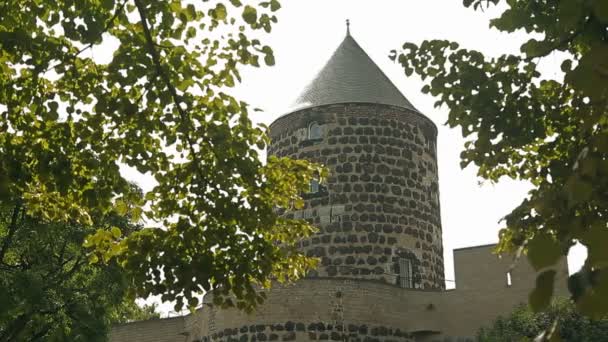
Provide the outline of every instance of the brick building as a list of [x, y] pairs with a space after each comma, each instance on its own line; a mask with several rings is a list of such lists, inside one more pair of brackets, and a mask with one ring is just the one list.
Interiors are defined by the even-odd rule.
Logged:
[[[523, 260], [508, 274], [509, 258], [500, 259], [491, 253], [492, 245], [463, 248], [454, 251], [456, 289], [446, 290], [445, 285], [436, 147], [437, 127], [405, 98], [348, 32], [346, 37], [323, 68], [299, 97], [290, 111], [273, 122], [270, 127], [272, 141], [268, 154], [311, 160], [329, 166], [330, 176], [324, 184], [313, 182], [304, 209], [285, 213], [290, 217], [308, 220], [319, 228], [318, 234], [300, 242], [300, 247], [308, 255], [321, 259], [318, 269], [291, 286], [276, 286], [268, 292], [266, 302], [250, 315], [234, 309], [223, 310], [213, 306], [210, 292], [196, 314], [176, 318], [131, 323], [113, 327], [110, 341], [178, 341], [182, 342], [205, 341], [462, 341], [472, 340], [477, 329], [526, 300], [537, 273]], [[564, 260], [559, 264], [558, 277], [564, 279], [569, 274]], [[566, 288], [557, 288], [556, 294], [566, 294]]]

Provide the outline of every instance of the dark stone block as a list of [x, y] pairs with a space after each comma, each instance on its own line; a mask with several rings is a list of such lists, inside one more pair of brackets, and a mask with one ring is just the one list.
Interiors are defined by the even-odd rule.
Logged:
[[356, 260], [355, 257], [351, 256], [349, 256], [345, 259], [345, 263], [348, 265], [351, 265], [355, 264]]
[[296, 336], [295, 332], [291, 331], [283, 335], [282, 340], [283, 341], [294, 341], [296, 340]]
[[372, 265], [372, 266], [377, 264], [378, 263], [376, 258], [372, 256], [369, 256], [367, 259], [367, 264]]
[[[368, 241], [371, 243], [376, 243], [378, 240], [378, 234], [373, 232], [368, 234]], [[369, 246], [370, 248], [372, 247], [370, 246]]]

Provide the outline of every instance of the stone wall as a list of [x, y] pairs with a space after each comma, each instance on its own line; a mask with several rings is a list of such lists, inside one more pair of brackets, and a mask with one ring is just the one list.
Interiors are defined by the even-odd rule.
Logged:
[[[330, 176], [319, 192], [306, 195], [305, 209], [287, 213], [289, 217], [306, 219], [320, 228], [319, 234], [300, 243], [307, 255], [321, 258], [321, 265], [312, 276], [375, 279], [394, 284], [398, 282], [397, 261], [400, 256], [411, 260], [414, 288], [444, 288], [443, 255], [436, 154], [436, 127], [429, 119], [420, 114], [397, 107], [375, 104], [338, 104], [311, 108], [292, 113], [277, 119], [270, 127], [272, 141], [268, 154], [309, 160], [325, 164], [330, 170]], [[307, 129], [313, 121], [321, 126], [322, 138], [310, 140]]]
[[440, 327], [438, 312], [429, 306], [441, 293], [437, 291], [408, 290], [378, 281], [344, 279], [333, 277], [303, 279], [290, 286], [274, 286], [267, 294], [267, 301], [251, 314], [247, 314], [234, 309], [219, 309], [211, 303], [211, 295], [205, 298], [203, 310], [198, 313], [197, 326], [201, 328], [198, 339], [202, 341], [345, 341], [396, 342], [414, 342], [417, 332], [432, 330], [437, 331]]
[[[508, 282], [507, 273], [514, 260], [512, 256], [500, 256], [493, 254], [494, 244], [457, 249], [454, 250], [454, 258], [456, 289], [446, 296], [445, 306], [453, 319], [444, 320], [443, 330], [454, 336], [461, 336], [473, 333], [483, 326], [488, 325], [499, 315], [510, 313], [516, 305], [527, 302], [530, 293], [534, 287], [537, 274], [525, 256], [521, 257], [512, 271], [510, 285]], [[562, 258], [555, 266], [551, 267], [556, 270], [556, 277], [554, 295], [558, 297], [569, 297], [567, 282], [569, 272], [566, 258]]]
[[114, 325], [111, 330], [109, 336], [109, 341], [114, 342], [188, 342], [186, 323], [188, 317], [172, 317], [174, 318], [157, 319]]
[[[457, 285], [455, 290], [426, 290], [406, 289], [377, 280], [360, 280], [335, 277], [303, 279], [290, 286], [277, 286], [268, 291], [266, 302], [250, 315], [234, 309], [220, 310], [211, 304], [211, 295], [205, 297], [203, 309], [191, 317], [191, 325], [197, 329], [190, 341], [317, 341], [321, 340], [348, 341], [400, 341], [441, 342], [471, 341], [480, 327], [490, 325], [498, 316], [510, 313], [516, 305], [527, 302], [528, 296], [534, 286], [536, 273], [524, 257], [515, 267], [511, 284], [506, 282], [506, 273], [511, 263], [511, 257], [499, 258], [491, 252], [495, 245], [489, 245], [455, 250]], [[557, 271], [556, 296], [568, 296], [566, 281], [568, 274], [567, 261], [563, 259], [554, 267]], [[458, 273], [463, 268], [477, 271]]]
[[[491, 253], [494, 245], [489, 245], [455, 250], [457, 288], [453, 290], [424, 290], [406, 289], [377, 280], [348, 279], [336, 277], [303, 279], [290, 286], [276, 286], [267, 292], [267, 300], [250, 314], [234, 309], [220, 309], [212, 304], [212, 293], [205, 295], [203, 307], [192, 315], [166, 320], [155, 320], [115, 326], [109, 339], [113, 342], [158, 342], [297, 341], [309, 341], [390, 342], [472, 342], [478, 329], [489, 324], [500, 315], [509, 313], [516, 305], [527, 302], [528, 296], [533, 287], [536, 273], [523, 257], [514, 269], [511, 285], [507, 284], [506, 273], [512, 260], [508, 258], [499, 258]], [[557, 271], [556, 296], [568, 296], [566, 282], [568, 271], [566, 260], [564, 259], [554, 267]]]

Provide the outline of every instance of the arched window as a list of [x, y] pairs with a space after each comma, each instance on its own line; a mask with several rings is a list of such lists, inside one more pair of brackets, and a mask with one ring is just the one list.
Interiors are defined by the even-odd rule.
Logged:
[[321, 129], [320, 125], [316, 122], [313, 122], [309, 124], [308, 131], [308, 139], [321, 139]]

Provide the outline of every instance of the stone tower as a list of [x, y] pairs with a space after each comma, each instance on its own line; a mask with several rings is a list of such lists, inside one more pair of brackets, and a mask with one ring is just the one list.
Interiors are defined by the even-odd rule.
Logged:
[[320, 229], [318, 234], [301, 242], [301, 247], [308, 255], [321, 258], [321, 266], [311, 276], [378, 280], [407, 288], [444, 289], [442, 234], [440, 218], [436, 150], [437, 129], [431, 120], [420, 113], [398, 90], [351, 36], [348, 34], [327, 63], [299, 97], [291, 111], [273, 122], [270, 127], [272, 142], [268, 154], [309, 160], [326, 165], [331, 171], [326, 184], [312, 184], [311, 193], [306, 194], [305, 209], [287, 213], [289, 217], [308, 220]]
[[205, 297], [204, 306], [198, 319], [196, 336], [202, 341], [384, 341], [403, 342], [418, 341], [422, 335], [442, 331], [432, 301], [445, 290], [438, 185], [436, 149], [437, 127], [408, 101], [348, 33], [326, 64], [298, 98], [290, 111], [270, 124], [271, 143], [268, 154], [309, 160], [326, 165], [331, 173], [326, 182], [312, 181], [303, 209], [284, 213], [290, 217], [308, 220], [319, 228], [319, 233], [300, 242], [300, 247], [307, 255], [321, 258], [319, 268], [293, 285], [273, 287], [267, 294], [266, 302], [251, 316], [235, 310], [222, 310], [213, 306], [210, 296]]

